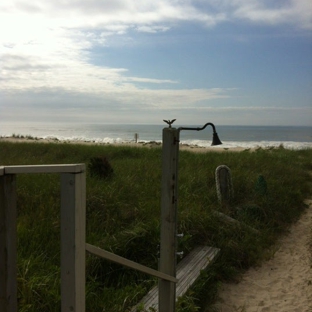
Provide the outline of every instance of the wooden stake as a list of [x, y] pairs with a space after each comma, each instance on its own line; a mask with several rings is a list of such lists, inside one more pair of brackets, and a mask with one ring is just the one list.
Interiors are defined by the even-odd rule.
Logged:
[[[179, 131], [175, 128], [164, 128], [163, 131], [162, 166], [161, 207], [161, 235], [159, 271], [174, 277], [176, 277], [176, 234], [177, 212], [177, 200], [178, 196], [177, 191], [178, 172], [177, 168], [178, 164], [179, 138]], [[175, 312], [175, 305], [176, 287], [175, 283], [160, 279], [159, 282], [159, 311], [168, 312]]]
[[85, 312], [85, 252], [86, 204], [86, 183], [85, 172], [79, 173], [65, 173], [61, 174], [61, 296], [62, 300], [61, 307], [61, 312]]
[[0, 178], [0, 312], [17, 312], [17, 220], [16, 197], [16, 179], [15, 175], [5, 175], [3, 169]]

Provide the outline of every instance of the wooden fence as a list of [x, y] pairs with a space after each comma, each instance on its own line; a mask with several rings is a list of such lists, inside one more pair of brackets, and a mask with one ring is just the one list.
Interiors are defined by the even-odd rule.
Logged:
[[[179, 135], [181, 130], [201, 130], [212, 124], [214, 131], [214, 144], [220, 144], [213, 124], [208, 123], [201, 128], [171, 128], [171, 123], [169, 128], [163, 128], [161, 207], [161, 226], [160, 249], [159, 271], [147, 267], [86, 243], [86, 173], [85, 164], [52, 165], [10, 166], [0, 167], [0, 312], [17, 312], [17, 210], [16, 174], [57, 173], [61, 174], [61, 312], [85, 312], [85, 266], [86, 250], [95, 255], [159, 278], [158, 294], [153, 290], [148, 296], [152, 308], [156, 308], [163, 312], [175, 312], [176, 297], [183, 294], [191, 285], [200, 274], [200, 270], [205, 268], [215, 257], [219, 253], [219, 249], [203, 246], [184, 261], [177, 272], [177, 219], [178, 184]], [[193, 260], [197, 262], [195, 271]], [[176, 286], [179, 275], [180, 283]]]
[[86, 243], [86, 187], [85, 164], [72, 164], [68, 165], [44, 165], [22, 166], [6, 166], [0, 167], [0, 312], [17, 312], [17, 206], [16, 174], [54, 173], [59, 173], [61, 176], [61, 312], [85, 312], [85, 266], [86, 250], [91, 253], [106, 259], [143, 272], [173, 284], [177, 282], [177, 278], [166, 273], [149, 268], [99, 248]]
[[17, 312], [17, 209], [16, 174], [43, 173], [61, 173], [61, 293], [62, 301], [61, 306], [62, 312], [68, 311], [85, 312], [85, 255], [86, 251], [85, 246], [86, 210], [86, 189], [85, 164], [75, 164], [71, 165], [54, 165], [32, 166], [10, 166], [0, 167], [0, 312]]

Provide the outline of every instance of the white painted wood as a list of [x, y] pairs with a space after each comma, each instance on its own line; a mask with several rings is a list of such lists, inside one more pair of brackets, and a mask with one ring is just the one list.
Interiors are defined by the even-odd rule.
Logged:
[[4, 166], [4, 170], [5, 174], [12, 174], [31, 173], [77, 173], [81, 172], [85, 170], [85, 165], [83, 164], [53, 164], [51, 165], [28, 165], [8, 166]]
[[2, 175], [0, 178], [0, 312], [17, 312], [17, 220], [16, 197], [16, 179], [15, 175]]
[[179, 280], [176, 278], [163, 273], [140, 264], [117, 255], [90, 244], [86, 244], [86, 250], [91, 253], [98, 256], [122, 265], [142, 272], [150, 275], [170, 281], [175, 283]]
[[61, 280], [62, 312], [85, 312], [85, 258], [86, 194], [86, 187], [85, 164], [67, 164], [63, 165], [50, 165], [4, 166], [0, 166], [0, 312], [17, 312], [17, 279], [16, 256], [16, 243], [17, 239], [16, 230], [16, 197], [15, 174], [24, 173], [61, 173]]
[[85, 253], [86, 201], [86, 197], [85, 172], [75, 174], [71, 173], [63, 173], [61, 176], [61, 300], [62, 298], [61, 309], [62, 312], [85, 312]]
[[[160, 249], [159, 271], [174, 277], [176, 276], [176, 234], [177, 212], [177, 202], [178, 196], [177, 192], [178, 172], [179, 136], [179, 131], [175, 128], [164, 128], [162, 138], [163, 145], [162, 150], [162, 173], [161, 196], [161, 226]], [[161, 311], [171, 312], [175, 311], [175, 284], [160, 278], [159, 283], [159, 306]]]
[[[197, 279], [200, 275], [200, 272], [205, 269], [214, 261], [220, 250], [216, 248], [205, 246], [198, 246], [177, 265], [177, 274], [178, 282], [176, 288], [176, 297], [177, 299], [185, 294], [186, 292], [192, 285]], [[145, 310], [149, 311], [150, 308], [158, 312], [158, 288], [154, 287], [142, 300], [132, 311], [137, 311], [137, 307], [138, 308], [143, 305]], [[159, 311], [163, 311], [160, 308]]]

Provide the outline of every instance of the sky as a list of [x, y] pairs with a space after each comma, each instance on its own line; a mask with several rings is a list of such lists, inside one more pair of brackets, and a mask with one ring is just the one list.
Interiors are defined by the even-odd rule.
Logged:
[[162, 124], [162, 119], [177, 119], [179, 124], [190, 125], [212, 122], [221, 125], [267, 125], [312, 126], [312, 0], [102, 0], [0, 0], [0, 122], [61, 122]]

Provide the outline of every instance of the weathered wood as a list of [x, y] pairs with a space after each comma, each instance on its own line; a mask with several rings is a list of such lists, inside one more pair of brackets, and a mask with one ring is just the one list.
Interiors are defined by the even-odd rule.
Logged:
[[62, 312], [71, 312], [69, 311], [81, 312], [85, 312], [85, 237], [86, 193], [86, 189], [85, 164], [71, 164], [67, 165], [11, 166], [4, 166], [0, 167], [0, 312], [17, 312], [17, 279], [16, 256], [16, 243], [17, 239], [16, 228], [16, 186], [15, 174], [22, 173], [61, 173], [61, 280]]
[[185, 294], [185, 293], [196, 280], [200, 276], [200, 271], [205, 269], [209, 264], [215, 258], [219, 251], [219, 249], [211, 247], [205, 246], [201, 246], [203, 247], [198, 247], [193, 250], [188, 256], [184, 258], [184, 261], [179, 263], [177, 267], [178, 271], [177, 273], [177, 277], [179, 281], [177, 285], [177, 298]]
[[[161, 226], [159, 271], [175, 277], [176, 273], [176, 234], [177, 212], [177, 200], [178, 196], [177, 191], [178, 172], [177, 168], [178, 164], [179, 140], [179, 131], [175, 128], [164, 128], [162, 139], [163, 143], [162, 152], [162, 173], [161, 196]], [[159, 306], [161, 311], [171, 312], [175, 311], [175, 292], [176, 284], [163, 279], [159, 279]]]
[[16, 179], [15, 175], [2, 175], [0, 178], [0, 312], [17, 312], [17, 220], [16, 197]]
[[228, 223], [233, 224], [237, 226], [242, 227], [242, 226], [247, 228], [253, 232], [255, 233], [259, 233], [260, 232], [256, 229], [244, 223], [230, 217], [225, 214], [222, 213], [217, 211], [212, 211], [213, 214], [218, 217], [222, 220]]
[[9, 166], [5, 166], [4, 169], [5, 174], [12, 174], [31, 173], [77, 173], [81, 172], [85, 170], [85, 165], [83, 164], [56, 164], [54, 165], [27, 165]]
[[[198, 246], [177, 265], [177, 274], [178, 282], [176, 288], [176, 298], [183, 296], [196, 280], [200, 276], [200, 272], [208, 267], [209, 264], [215, 259], [218, 254], [220, 250], [216, 248], [205, 246]], [[147, 311], [151, 308], [156, 310], [154, 311], [158, 311], [158, 288], [154, 287], [133, 310], [134, 312], [139, 307], [144, 306], [145, 311]], [[159, 309], [160, 312], [164, 310]]]
[[71, 173], [63, 173], [61, 176], [61, 300], [61, 312], [85, 312], [85, 243], [86, 213], [86, 197], [85, 172], [75, 174]]
[[222, 206], [228, 206], [233, 196], [233, 189], [232, 185], [231, 172], [229, 168], [225, 165], [221, 165], [216, 168], [215, 176], [216, 178], [216, 185], [218, 198]]
[[178, 280], [174, 277], [170, 276], [166, 274], [150, 268], [130, 260], [112, 253], [90, 244], [86, 244], [86, 250], [91, 253], [100, 257], [108, 260], [136, 270], [140, 271], [144, 273], [176, 283]]

